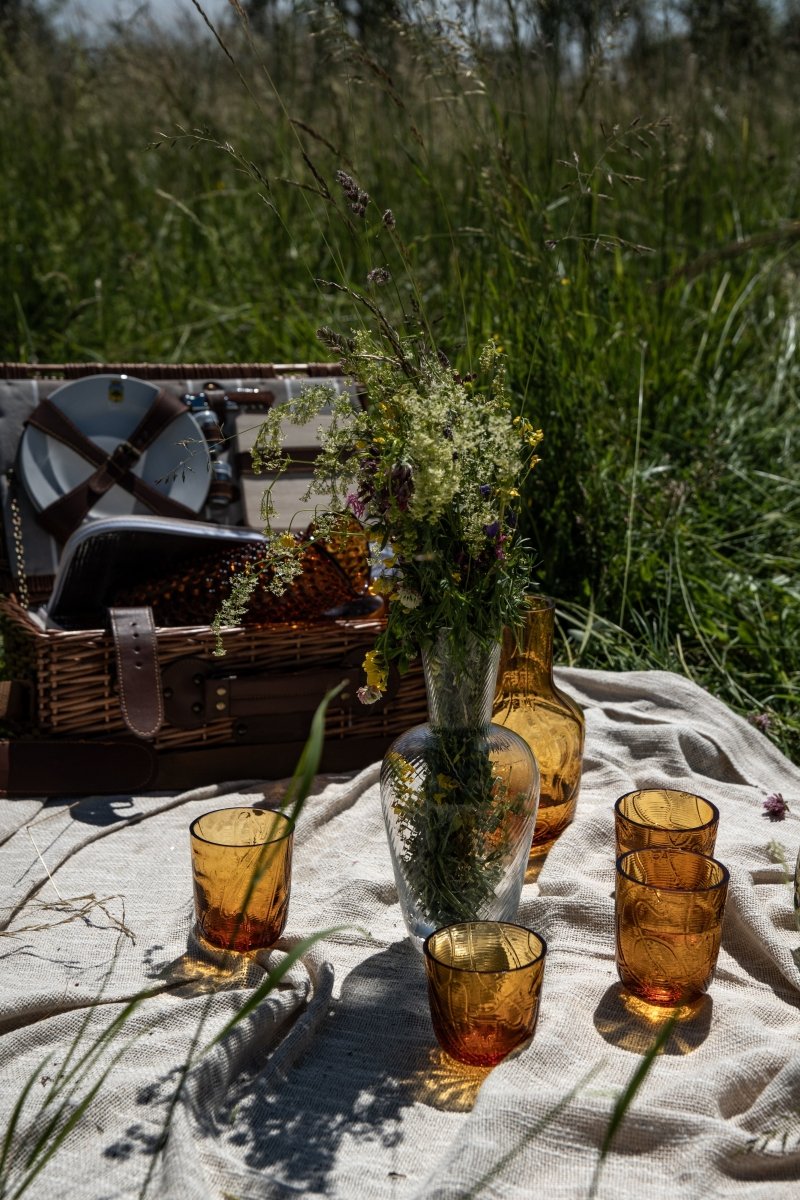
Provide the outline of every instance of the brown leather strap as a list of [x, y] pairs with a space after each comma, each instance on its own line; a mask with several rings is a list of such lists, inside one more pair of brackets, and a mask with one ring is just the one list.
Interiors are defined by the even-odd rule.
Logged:
[[[278, 672], [249, 671], [244, 668], [226, 670], [200, 657], [190, 656], [172, 661], [163, 669], [162, 678], [165, 713], [170, 725], [185, 729], [197, 728], [224, 718], [280, 717], [310, 714], [315, 710], [324, 691], [346, 680], [349, 686], [332, 701], [330, 712], [346, 712], [352, 724], [375, 714], [377, 708], [372, 705], [368, 711], [357, 699], [356, 693], [363, 680], [363, 648], [344, 654], [337, 663], [302, 670]], [[399, 676], [393, 670], [384, 700], [393, 698], [399, 687]]]
[[[196, 746], [187, 750], [160, 752], [158, 758], [158, 775], [153, 786], [160, 790], [185, 790], [205, 784], [267, 779], [281, 779], [292, 775], [304, 746], [303, 742], [294, 740], [274, 741], [265, 739], [261, 743], [213, 746]], [[355, 770], [380, 761], [396, 735], [390, 734], [367, 738], [326, 739], [320, 768], [321, 772], [341, 772]]]
[[154, 787], [157, 770], [157, 757], [153, 748], [146, 743], [120, 740], [104, 742], [40, 740], [22, 741], [2, 740], [0, 744], [0, 796], [7, 798], [59, 795], [122, 794]]
[[92, 474], [69, 492], [57, 499], [38, 514], [39, 523], [61, 542], [65, 541], [101, 497], [113, 486], [120, 486], [152, 511], [160, 515], [193, 519], [197, 516], [194, 511], [167, 496], [134, 474], [132, 468], [144, 452], [168, 425], [187, 410], [182, 401], [173, 394], [162, 390], [158, 392], [152, 404], [128, 438], [108, 454], [89, 439], [56, 404], [44, 398], [26, 423], [66, 445], [96, 468]]
[[123, 718], [128, 728], [136, 735], [147, 738], [156, 735], [163, 722], [163, 708], [155, 626], [151, 608], [108, 609], [117, 663], [117, 684]]

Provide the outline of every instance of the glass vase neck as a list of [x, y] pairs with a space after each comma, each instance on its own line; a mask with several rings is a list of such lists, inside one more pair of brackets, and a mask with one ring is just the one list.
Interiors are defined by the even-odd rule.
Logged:
[[503, 664], [513, 661], [520, 667], [524, 664], [524, 670], [527, 677], [527, 688], [553, 686], [553, 650], [555, 602], [547, 596], [529, 596], [523, 614], [523, 625], [517, 630], [506, 629], [504, 633], [503, 650]]
[[477, 729], [489, 727], [499, 665], [500, 642], [486, 644], [473, 637], [456, 638], [448, 628], [438, 632], [433, 643], [421, 652], [427, 692], [430, 724], [433, 728], [462, 729]]

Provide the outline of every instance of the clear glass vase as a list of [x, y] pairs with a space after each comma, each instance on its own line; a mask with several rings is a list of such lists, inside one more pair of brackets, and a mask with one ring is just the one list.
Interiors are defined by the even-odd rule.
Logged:
[[515, 733], [491, 724], [491, 706], [495, 688], [500, 646], [483, 646], [473, 639], [458, 645], [445, 629], [423, 657], [430, 720], [400, 735], [389, 748], [382, 765], [381, 788], [383, 811], [402, 913], [410, 936], [419, 949], [430, 932], [453, 922], [478, 919], [513, 920], [518, 907], [535, 822], [538, 797], [538, 769], [526, 742]]
[[585, 728], [583, 713], [577, 705], [557, 687], [553, 675], [554, 601], [548, 597], [530, 596], [523, 632], [518, 639], [510, 629], [504, 633], [497, 687], [492, 710], [493, 721], [519, 734], [531, 748], [537, 761], [541, 779], [539, 806], [531, 853], [533, 860], [543, 855], [574, 818], [581, 778]]

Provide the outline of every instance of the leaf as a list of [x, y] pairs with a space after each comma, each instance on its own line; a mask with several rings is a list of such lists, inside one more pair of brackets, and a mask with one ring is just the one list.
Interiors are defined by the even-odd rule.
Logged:
[[615, 1104], [600, 1150], [600, 1154], [593, 1178], [589, 1194], [589, 1200], [595, 1196], [603, 1163], [609, 1152], [621, 1124], [640, 1087], [646, 1078], [655, 1060], [668, 1040], [676, 1024], [677, 1017], [674, 1013], [666, 1022]]
[[348, 680], [344, 680], [328, 692], [318, 706], [313, 716], [309, 734], [286, 792], [286, 803], [293, 805], [292, 819], [296, 819], [313, 785], [313, 781], [319, 770], [323, 751], [325, 732], [325, 714], [330, 703], [346, 686]]
[[291, 968], [306, 951], [319, 941], [332, 935], [353, 928], [343, 925], [328, 928], [314, 933], [303, 939], [295, 945], [279, 965], [271, 971], [242, 1007], [224, 1026], [205, 1047], [202, 1053], [206, 1053], [223, 1038], [254, 1009], [272, 991]]

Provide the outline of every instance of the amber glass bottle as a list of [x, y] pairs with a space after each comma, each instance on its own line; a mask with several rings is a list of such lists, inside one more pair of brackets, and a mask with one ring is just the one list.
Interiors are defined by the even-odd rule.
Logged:
[[554, 600], [541, 596], [530, 596], [524, 628], [518, 639], [511, 630], [505, 630], [497, 687], [491, 720], [521, 735], [535, 754], [541, 777], [540, 800], [532, 847], [532, 858], [545, 853], [574, 817], [581, 777], [585, 724], [583, 714], [577, 704], [556, 687], [553, 675]]

